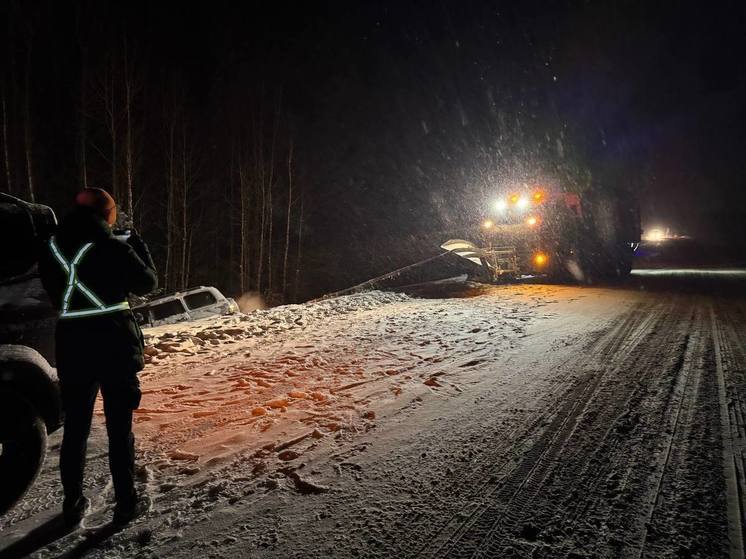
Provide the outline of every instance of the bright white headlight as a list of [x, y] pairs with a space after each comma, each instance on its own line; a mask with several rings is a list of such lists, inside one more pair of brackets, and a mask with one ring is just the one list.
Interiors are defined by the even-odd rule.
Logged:
[[516, 207], [521, 210], [524, 210], [528, 208], [529, 204], [529, 199], [524, 196], [523, 196], [518, 199], [516, 203]]
[[507, 202], [501, 199], [496, 201], [494, 205], [495, 209], [499, 212], [504, 212], [507, 208]]

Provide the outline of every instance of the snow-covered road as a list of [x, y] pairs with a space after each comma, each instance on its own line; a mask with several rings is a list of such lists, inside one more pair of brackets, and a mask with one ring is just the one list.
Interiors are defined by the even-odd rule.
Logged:
[[[743, 373], [746, 368], [746, 310], [740, 278], [691, 275], [637, 275], [623, 288], [531, 285], [422, 290], [429, 298], [374, 292], [149, 332], [150, 363], [142, 375], [144, 398], [135, 420], [141, 485], [154, 499], [151, 512], [120, 532], [77, 531], [36, 550], [36, 556], [229, 557], [738, 557], [743, 522], [738, 494], [743, 491]], [[39, 547], [25, 535], [37, 527], [36, 541], [61, 500], [56, 468], [59, 435], [55, 435], [43, 474], [21, 504], [0, 520], [0, 547], [15, 545], [15, 551]], [[111, 511], [104, 433], [100, 412], [89, 450], [89, 486], [99, 522]]]

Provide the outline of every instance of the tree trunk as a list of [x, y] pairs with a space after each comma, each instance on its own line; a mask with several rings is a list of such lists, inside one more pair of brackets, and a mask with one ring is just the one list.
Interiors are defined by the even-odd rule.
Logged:
[[273, 220], [273, 191], [275, 180], [275, 167], [276, 145], [277, 136], [281, 111], [282, 95], [280, 94], [275, 113], [273, 117], [273, 129], [270, 150], [268, 192], [268, 218], [269, 222], [268, 227], [268, 292], [270, 299], [273, 297], [273, 258]]
[[4, 164], [6, 179], [7, 190], [11, 195], [13, 192], [13, 185], [11, 169], [11, 165], [8, 142], [8, 122], [7, 111], [6, 90], [4, 84], [2, 87], [2, 127], [4, 156]]
[[87, 156], [88, 130], [88, 106], [87, 102], [88, 84], [88, 50], [83, 41], [83, 35], [80, 28], [81, 15], [82, 11], [80, 5], [76, 10], [75, 26], [81, 63], [81, 70], [79, 86], [79, 117], [78, 138], [79, 142], [78, 149], [78, 160], [80, 177], [80, 183], [82, 188], [88, 188], [88, 160]]
[[186, 124], [182, 122], [182, 144], [181, 142], [182, 184], [181, 227], [181, 268], [180, 279], [181, 283], [180, 287], [183, 288], [187, 286], [187, 278], [188, 274], [187, 270], [188, 240], [188, 198], [190, 190], [190, 183], [191, 179], [188, 167], [188, 155], [187, 143]]
[[79, 132], [80, 168], [80, 173], [81, 183], [83, 188], [88, 188], [88, 173], [87, 150], [87, 134], [88, 130], [87, 121], [87, 52], [82, 53], [83, 60], [81, 72], [80, 91], [80, 115]]
[[134, 172], [133, 165], [133, 152], [132, 121], [131, 117], [132, 101], [132, 77], [129, 71], [128, 46], [126, 38], [124, 39], [124, 77], [125, 99], [125, 111], [126, 133], [125, 155], [126, 189], [126, 212], [128, 219], [134, 222], [133, 197], [133, 176]]
[[[239, 280], [240, 292], [243, 294], [247, 289], [247, 230], [247, 186], [244, 166], [241, 153], [239, 155], [239, 199], [240, 203], [239, 226]], [[248, 281], [250, 284], [250, 277]]]
[[167, 199], [166, 222], [166, 258], [164, 278], [164, 288], [168, 291], [171, 286], [171, 270], [173, 258], [172, 252], [173, 246], [173, 224], [174, 200], [174, 119], [173, 114], [168, 116], [171, 120], [169, 124], [169, 143], [167, 156], [168, 160], [167, 183]]
[[270, 298], [272, 298], [273, 282], [273, 266], [272, 262], [273, 242], [273, 203], [272, 196], [273, 188], [272, 171], [270, 171], [270, 180], [267, 186], [268, 191], [267, 202], [268, 223], [267, 246], [267, 257], [268, 261], [267, 266], [268, 279], [267, 286], [267, 291]]
[[291, 141], [289, 146], [288, 155], [288, 170], [287, 168], [288, 191], [287, 195], [288, 199], [286, 214], [286, 222], [285, 241], [283, 265], [283, 279], [282, 283], [283, 297], [283, 302], [286, 302], [287, 296], [287, 283], [288, 261], [290, 242], [290, 225], [291, 221], [293, 188], [293, 172], [292, 168], [293, 154], [293, 146]]
[[[256, 124], [254, 134], [255, 167], [256, 171], [255, 175], [258, 179], [260, 184], [261, 203], [259, 252], [258, 257], [257, 282], [257, 290], [261, 295], [262, 291], [262, 277], [265, 249], [265, 236], [267, 207], [264, 160], [264, 151], [262, 139], [262, 129], [261, 124], [257, 130]], [[259, 121], [261, 122], [261, 113]]]
[[296, 264], [294, 288], [294, 302], [298, 302], [298, 293], [301, 271], [302, 243], [303, 221], [304, 200], [303, 189], [301, 189], [300, 204], [298, 223], [297, 251], [296, 256]]
[[185, 286], [187, 286], [191, 283], [190, 281], [191, 267], [192, 253], [193, 235], [194, 227], [189, 232], [188, 238], [187, 249], [187, 256], [185, 278]]
[[267, 207], [266, 202], [266, 189], [263, 179], [260, 184], [261, 192], [261, 201], [260, 234], [258, 262], [257, 275], [257, 289], [261, 294], [262, 286], [262, 277], [265, 249], [265, 239], [266, 217], [266, 211]]
[[109, 130], [111, 145], [111, 191], [116, 200], [120, 200], [121, 196], [119, 191], [117, 177], [118, 145], [117, 137], [118, 131], [116, 114], [115, 77], [115, 70], [114, 59], [112, 55], [109, 70], [110, 74], [107, 78], [105, 89], [105, 99], [106, 111], [108, 119], [107, 125]]
[[24, 136], [26, 165], [29, 199], [31, 202], [35, 202], [35, 184], [34, 186], [32, 147], [33, 142], [31, 116], [30, 106], [31, 84], [32, 38], [29, 37], [27, 44], [25, 75], [24, 86], [25, 91], [24, 100]]

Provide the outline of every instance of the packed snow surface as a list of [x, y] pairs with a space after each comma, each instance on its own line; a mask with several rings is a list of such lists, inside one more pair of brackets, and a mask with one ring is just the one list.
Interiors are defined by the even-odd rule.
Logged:
[[[135, 416], [139, 486], [152, 500], [149, 512], [121, 531], [103, 532], [97, 527], [111, 516], [112, 498], [100, 401], [90, 444], [87, 485], [94, 512], [83, 529], [34, 548], [35, 556], [150, 557], [400, 557], [622, 557], [727, 556], [741, 480], [736, 469], [726, 468], [741, 440], [726, 439], [721, 407], [741, 399], [737, 372], [746, 358], [738, 333], [746, 318], [741, 300], [639, 289], [530, 285], [492, 287], [464, 284], [452, 290], [441, 285], [412, 290], [409, 294], [373, 292], [146, 330], [148, 364], [142, 374], [143, 401]], [[54, 434], [45, 470], [23, 501], [0, 521], [4, 543], [17, 543], [60, 509], [61, 495], [56, 468], [60, 435]]]

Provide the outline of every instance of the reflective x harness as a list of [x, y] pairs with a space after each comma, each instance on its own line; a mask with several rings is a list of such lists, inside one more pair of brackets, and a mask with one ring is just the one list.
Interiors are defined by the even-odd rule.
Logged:
[[[87, 243], [82, 246], [70, 262], [66, 260], [60, 251], [53, 236], [49, 243], [52, 253], [67, 275], [67, 284], [64, 293], [59, 318], [63, 319], [96, 316], [130, 309], [129, 303], [125, 301], [111, 305], [107, 305], [98, 298], [77, 276], [77, 268], [84, 256], [92, 247], [94, 243]], [[76, 289], [92, 304], [92, 308], [77, 310], [70, 310], [71, 300]]]

